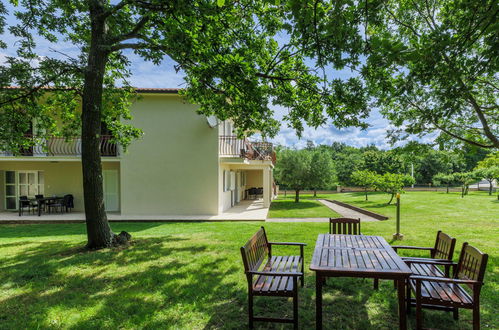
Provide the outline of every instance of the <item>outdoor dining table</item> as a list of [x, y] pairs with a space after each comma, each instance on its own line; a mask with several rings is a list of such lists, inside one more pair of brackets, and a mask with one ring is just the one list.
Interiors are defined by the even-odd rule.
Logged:
[[65, 199], [63, 198], [65, 197], [56, 196], [48, 197], [48, 196], [46, 197], [33, 199], [30, 201], [36, 202], [39, 204], [38, 207], [38, 216], [41, 216], [41, 205], [46, 204], [47, 204], [52, 201], [53, 202], [54, 202]]
[[316, 329], [322, 329], [322, 286], [326, 277], [353, 277], [396, 280], [397, 284], [398, 295], [399, 329], [406, 329], [405, 288], [405, 282], [412, 273], [410, 269], [383, 237], [375, 236], [358, 235], [319, 234], [309, 270], [316, 271]]

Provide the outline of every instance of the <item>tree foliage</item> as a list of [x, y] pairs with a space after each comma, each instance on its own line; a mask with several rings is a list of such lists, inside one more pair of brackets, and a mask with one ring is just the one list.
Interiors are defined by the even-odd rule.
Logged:
[[446, 188], [446, 193], [449, 193], [449, 189], [450, 185], [454, 183], [455, 181], [454, 175], [453, 174], [443, 173], [438, 173], [433, 176], [433, 184], [436, 186], [438, 186], [442, 184], [445, 184]]
[[362, 171], [357, 171], [353, 172], [351, 176], [351, 180], [357, 185], [363, 187], [365, 192], [365, 199], [367, 202], [368, 198], [368, 189], [376, 188], [378, 183], [379, 185], [379, 176], [380, 175], [375, 172], [368, 170], [360, 170]]
[[391, 194], [391, 197], [388, 203], [390, 205], [395, 195], [396, 194], [402, 192], [404, 186], [408, 186], [413, 184], [414, 180], [411, 176], [407, 175], [390, 173], [386, 173], [379, 177], [377, 185], [381, 191]]
[[310, 183], [309, 181], [310, 186], [314, 191], [314, 197], [316, 197], [316, 190], [321, 188], [326, 189], [330, 187], [335, 180], [335, 172], [331, 156], [328, 152], [318, 150], [312, 152], [310, 168]]
[[277, 159], [275, 171], [275, 178], [277, 179], [278, 183], [295, 190], [295, 202], [299, 202], [299, 195], [300, 191], [310, 187], [311, 154], [306, 150], [302, 150], [282, 149], [277, 155]]
[[441, 1], [415, 0], [392, 0], [372, 3], [371, 20], [366, 30], [366, 47], [369, 53], [363, 72], [369, 87], [383, 113], [397, 128], [390, 133], [394, 140], [403, 137], [405, 133], [423, 135], [433, 132], [439, 132], [442, 139], [456, 139], [484, 148], [499, 148], [499, 107], [498, 102], [499, 82], [497, 74], [499, 53], [499, 41], [497, 37], [499, 4], [496, 0], [476, 1], [461, 0]]

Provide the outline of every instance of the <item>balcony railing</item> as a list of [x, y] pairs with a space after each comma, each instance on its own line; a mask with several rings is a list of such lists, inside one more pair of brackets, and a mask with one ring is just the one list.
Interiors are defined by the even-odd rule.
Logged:
[[275, 164], [275, 152], [272, 143], [266, 142], [250, 142], [247, 138], [241, 139], [237, 138], [237, 136], [219, 136], [219, 155], [223, 157], [233, 157], [244, 158], [250, 160], [270, 160]]
[[[6, 151], [0, 151], [0, 156], [48, 157], [67, 156], [81, 156], [81, 139], [79, 138], [68, 139], [61, 137], [54, 137], [42, 140], [41, 142], [29, 147], [21, 148], [17, 154]], [[106, 157], [115, 157], [119, 155], [119, 149], [116, 143], [111, 142], [112, 137], [106, 135], [101, 136], [100, 147], [101, 156]]]

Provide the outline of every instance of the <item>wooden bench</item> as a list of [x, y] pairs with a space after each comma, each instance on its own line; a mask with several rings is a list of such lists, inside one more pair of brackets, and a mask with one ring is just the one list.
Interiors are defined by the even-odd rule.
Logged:
[[[254, 321], [259, 321], [289, 323], [293, 323], [296, 330], [298, 327], [298, 278], [300, 278], [302, 288], [304, 284], [304, 255], [303, 250], [306, 244], [302, 243], [281, 243], [268, 241], [264, 227], [261, 227], [241, 249], [240, 248], [248, 284], [248, 304], [249, 326], [252, 329]], [[293, 298], [293, 319], [285, 318], [255, 317], [253, 311], [253, 296], [265, 296], [288, 297]], [[287, 245], [300, 247], [300, 256], [276, 256], [272, 255], [272, 247], [276, 245]]]
[[[415, 295], [415, 299], [411, 299], [409, 290], [407, 309], [409, 311], [411, 306], [416, 305], [416, 329], [422, 329], [422, 308], [441, 309], [439, 310], [453, 311], [455, 320], [458, 320], [458, 308], [473, 309], [473, 329], [478, 330], [480, 327], [480, 306], [479, 299], [487, 262], [489, 256], [481, 252], [464, 242], [453, 278], [416, 275], [410, 276], [408, 285]], [[429, 263], [435, 265], [440, 262], [437, 260], [416, 260], [405, 260], [410, 265]], [[468, 285], [472, 292], [472, 296], [462, 288], [464, 284]], [[445, 261], [444, 265], [449, 262]]]

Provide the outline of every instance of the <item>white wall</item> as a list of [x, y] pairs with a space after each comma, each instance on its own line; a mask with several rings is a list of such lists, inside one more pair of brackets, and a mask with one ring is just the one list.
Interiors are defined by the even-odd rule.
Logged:
[[144, 130], [144, 137], [132, 143], [127, 153], [122, 156], [121, 186], [122, 204], [122, 214], [201, 215], [214, 215], [218, 213], [218, 129], [209, 127], [205, 117], [196, 114], [196, 106], [186, 103], [177, 95], [165, 95], [145, 94], [142, 99], [132, 106], [133, 125]]

